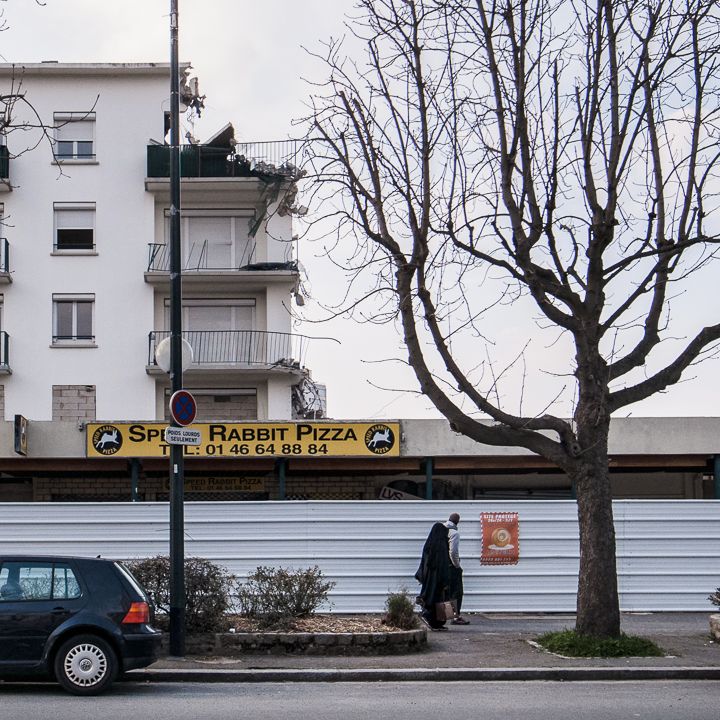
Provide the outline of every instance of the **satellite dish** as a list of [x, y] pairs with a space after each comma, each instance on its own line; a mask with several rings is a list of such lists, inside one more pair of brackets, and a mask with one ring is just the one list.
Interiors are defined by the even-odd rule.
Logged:
[[[171, 369], [171, 338], [167, 337], [158, 344], [155, 351], [155, 359], [158, 366], [168, 374]], [[184, 372], [192, 364], [194, 356], [192, 348], [188, 341], [183, 338], [181, 340], [182, 352], [181, 367]]]

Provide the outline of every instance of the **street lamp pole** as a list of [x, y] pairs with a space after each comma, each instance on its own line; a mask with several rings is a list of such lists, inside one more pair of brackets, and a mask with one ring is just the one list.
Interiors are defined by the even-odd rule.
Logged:
[[[183, 389], [182, 348], [182, 292], [181, 269], [180, 214], [181, 201], [180, 192], [179, 72], [178, 51], [178, 0], [171, 0], [170, 23], [171, 41], [170, 150], [170, 281], [171, 287], [170, 310], [170, 376], [172, 393]], [[170, 591], [170, 654], [174, 656], [185, 656], [185, 607], [184, 558], [184, 461], [182, 445], [170, 444], [170, 562], [171, 568]]]

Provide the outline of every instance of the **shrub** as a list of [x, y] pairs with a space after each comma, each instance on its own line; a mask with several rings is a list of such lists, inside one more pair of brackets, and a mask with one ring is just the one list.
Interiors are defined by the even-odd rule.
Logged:
[[[185, 610], [185, 626], [188, 633], [215, 632], [224, 630], [227, 626], [226, 613], [230, 607], [231, 578], [225, 569], [206, 559], [200, 558], [186, 558], [184, 563], [186, 603]], [[131, 561], [126, 563], [132, 572], [147, 590], [159, 614], [157, 620], [160, 627], [167, 629], [170, 606], [170, 582], [171, 570], [169, 556], [159, 555], [152, 558]]]
[[548, 651], [569, 657], [644, 657], [663, 656], [663, 652], [656, 644], [649, 640], [638, 636], [629, 636], [622, 633], [617, 638], [609, 637], [596, 637], [578, 634], [572, 630], [547, 633], [537, 638], [537, 642]]
[[293, 619], [309, 616], [322, 604], [327, 602], [328, 594], [336, 584], [324, 579], [318, 566], [300, 570], [259, 566], [246, 580], [237, 584], [235, 598], [241, 614], [255, 619], [264, 627], [288, 627]]
[[409, 630], [418, 627], [418, 619], [415, 613], [413, 601], [410, 599], [407, 588], [401, 588], [399, 591], [389, 594], [386, 600], [385, 607], [385, 615], [383, 619], [383, 623], [403, 630]]
[[709, 596], [708, 597], [708, 598], [711, 602], [713, 605], [720, 606], [720, 588], [717, 588], [715, 592]]

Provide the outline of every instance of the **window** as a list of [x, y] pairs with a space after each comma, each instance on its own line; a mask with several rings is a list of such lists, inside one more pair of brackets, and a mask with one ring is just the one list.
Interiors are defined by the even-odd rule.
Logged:
[[55, 138], [55, 156], [58, 161], [76, 160], [85, 161], [95, 161], [95, 112], [59, 112], [54, 114]]
[[[193, 349], [193, 361], [197, 364], [213, 363], [226, 364], [265, 363], [266, 343], [257, 341], [268, 338], [268, 334], [260, 334], [253, 332], [255, 323], [255, 299], [184, 299], [182, 311], [183, 335]], [[166, 301], [166, 328], [170, 327], [169, 301]]]
[[92, 252], [95, 248], [95, 216], [96, 212], [94, 203], [54, 203], [54, 221], [55, 231], [54, 250], [59, 252], [68, 251]]
[[[220, 331], [253, 330], [255, 320], [255, 299], [239, 299], [230, 298], [221, 300], [203, 299], [183, 299], [183, 327], [189, 331]], [[166, 327], [170, 328], [169, 301], [166, 301]]]
[[23, 600], [62, 600], [79, 598], [81, 594], [80, 586], [71, 568], [65, 564], [57, 563], [50, 563], [6, 562], [0, 570], [0, 602], [4, 602]]
[[74, 574], [70, 568], [60, 564], [54, 566], [53, 579], [53, 599], [72, 599], [80, 596], [80, 589], [79, 584]]
[[[204, 210], [182, 209], [181, 236], [183, 240], [183, 266], [185, 270], [210, 271], [237, 269], [254, 262], [255, 244], [249, 236], [249, 220], [253, 215], [252, 211], [238, 210]], [[170, 223], [166, 213], [166, 245], [170, 245]]]
[[93, 333], [94, 295], [53, 295], [53, 345], [94, 343], [95, 338]]

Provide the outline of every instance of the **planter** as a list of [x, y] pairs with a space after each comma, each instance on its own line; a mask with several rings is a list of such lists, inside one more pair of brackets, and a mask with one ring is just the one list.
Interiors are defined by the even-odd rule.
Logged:
[[[191, 635], [186, 638], [186, 652], [190, 655], [233, 657], [255, 654], [343, 655], [391, 655], [421, 652], [427, 648], [427, 632], [424, 628], [405, 631], [383, 632], [341, 632], [337, 633], [313, 632], [243, 632]], [[169, 646], [168, 636], [164, 633], [161, 654], [167, 654]]]

